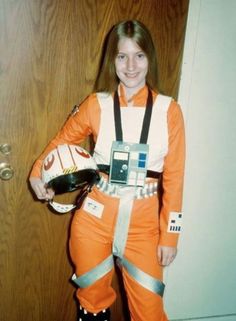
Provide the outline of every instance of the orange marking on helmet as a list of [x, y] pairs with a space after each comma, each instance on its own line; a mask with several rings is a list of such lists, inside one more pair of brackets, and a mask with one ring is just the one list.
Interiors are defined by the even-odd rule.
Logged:
[[45, 171], [49, 170], [52, 166], [54, 162], [55, 158], [54, 154], [52, 154], [52, 159], [51, 160], [48, 158], [46, 159], [47, 163], [45, 161], [44, 165], [44, 169]]
[[76, 148], [75, 147], [76, 152], [81, 156], [85, 158], [90, 158], [90, 154], [82, 151], [80, 151]]

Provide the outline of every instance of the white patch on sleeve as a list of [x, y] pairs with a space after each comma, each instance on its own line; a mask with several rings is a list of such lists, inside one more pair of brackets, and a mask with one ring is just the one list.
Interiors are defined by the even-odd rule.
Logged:
[[101, 218], [103, 213], [104, 205], [96, 201], [95, 200], [88, 197], [87, 197], [84, 202], [83, 209], [90, 214], [98, 218]]
[[167, 232], [174, 233], [179, 233], [181, 232], [182, 222], [182, 213], [180, 212], [170, 212], [169, 217], [168, 227]]

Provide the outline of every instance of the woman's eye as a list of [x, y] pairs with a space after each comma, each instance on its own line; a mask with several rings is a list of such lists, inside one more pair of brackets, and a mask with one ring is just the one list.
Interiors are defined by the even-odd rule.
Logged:
[[137, 56], [138, 59], [140, 60], [145, 58], [145, 54], [143, 53], [138, 53]]
[[118, 54], [117, 57], [118, 60], [121, 61], [125, 61], [126, 60], [126, 56], [123, 54]]

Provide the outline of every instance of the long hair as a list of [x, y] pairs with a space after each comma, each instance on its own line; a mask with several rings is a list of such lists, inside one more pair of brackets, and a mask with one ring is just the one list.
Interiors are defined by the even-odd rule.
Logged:
[[126, 37], [133, 39], [146, 55], [148, 60], [148, 70], [146, 78], [146, 82], [149, 87], [157, 92], [158, 82], [157, 63], [156, 52], [154, 44], [150, 33], [146, 27], [140, 22], [136, 20], [128, 20], [117, 24], [112, 28], [105, 39], [102, 57], [100, 67], [94, 88], [94, 92], [106, 92], [111, 93], [117, 89], [119, 82], [119, 80], [116, 74], [115, 65], [115, 59], [118, 53], [118, 43], [121, 38]]

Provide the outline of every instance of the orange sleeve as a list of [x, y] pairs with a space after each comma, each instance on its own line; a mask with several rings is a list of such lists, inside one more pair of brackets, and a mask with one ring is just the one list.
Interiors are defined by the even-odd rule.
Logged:
[[100, 116], [100, 110], [96, 95], [97, 94], [91, 94], [80, 106], [78, 111], [74, 112], [70, 115], [65, 123], [61, 129], [53, 139], [49, 143], [46, 147], [43, 152], [35, 162], [29, 177], [41, 177], [41, 169], [42, 163], [44, 159], [50, 151], [54, 149], [57, 145], [62, 144], [78, 144], [82, 142], [85, 138], [92, 134], [96, 141], [98, 131]]
[[174, 212], [180, 213], [182, 209], [183, 184], [184, 178], [185, 150], [185, 142], [184, 121], [180, 106], [173, 100], [168, 110], [168, 133], [169, 137], [168, 148], [168, 153], [165, 158], [164, 163], [163, 175], [162, 182], [163, 186], [162, 205], [160, 213], [160, 240], [159, 245], [176, 247], [178, 241], [179, 233], [168, 232], [168, 223], [170, 219], [170, 214]]

